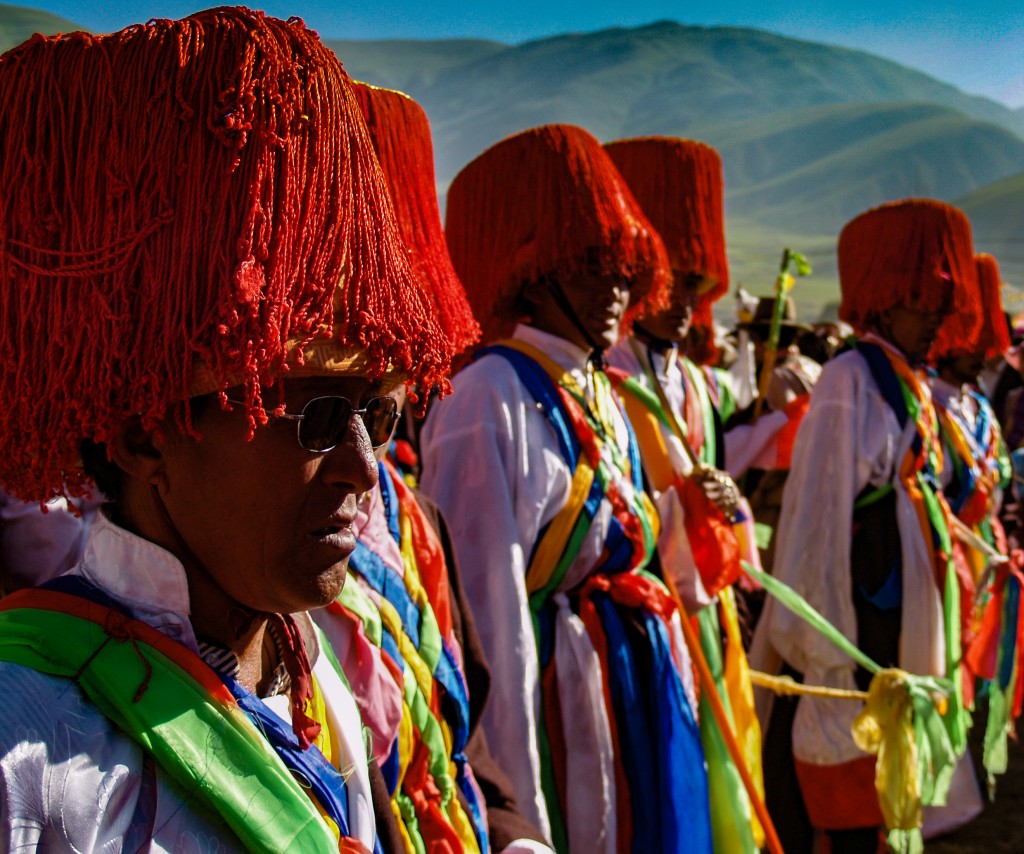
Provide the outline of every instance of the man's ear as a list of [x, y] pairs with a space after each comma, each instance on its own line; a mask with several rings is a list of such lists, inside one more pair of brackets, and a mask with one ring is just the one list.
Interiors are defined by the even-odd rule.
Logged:
[[165, 461], [156, 438], [156, 430], [145, 430], [139, 416], [133, 416], [124, 422], [108, 446], [108, 451], [113, 462], [129, 476], [145, 484], [158, 485], [164, 481]]

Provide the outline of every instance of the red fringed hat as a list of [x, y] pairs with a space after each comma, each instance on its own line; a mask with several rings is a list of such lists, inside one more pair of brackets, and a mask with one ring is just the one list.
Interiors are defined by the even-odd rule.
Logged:
[[399, 372], [429, 388], [443, 383], [451, 356], [402, 245], [381, 173], [348, 79], [337, 59], [297, 18], [286, 22], [240, 8], [219, 8], [176, 21], [157, 20], [110, 35], [37, 36], [0, 58], [0, 327], [3, 335], [0, 484], [26, 499], [84, 489], [78, 450], [82, 438], [108, 443], [127, 417], [138, 415], [153, 428], [173, 409], [190, 396], [240, 385], [252, 424], [265, 420], [264, 398], [285, 374]]
[[982, 253], [975, 256], [979, 284], [981, 307], [981, 317], [974, 352], [984, 354], [986, 358], [991, 358], [1009, 349], [1011, 345], [1009, 330], [1001, 299], [1001, 290], [1002, 280], [997, 260], [990, 254]]
[[931, 361], [958, 356], [983, 354], [988, 359], [1010, 347], [1009, 331], [1002, 307], [1000, 290], [1001, 278], [997, 261], [993, 256], [986, 254], [974, 255], [977, 274], [976, 291], [969, 299], [974, 308], [974, 313], [954, 312], [945, 319], [936, 336], [930, 355]]
[[673, 271], [682, 274], [699, 273], [713, 283], [702, 295], [707, 301], [714, 301], [729, 291], [729, 280], [724, 221], [724, 184], [721, 158], [714, 148], [698, 141], [656, 136], [615, 141], [604, 146], [646, 215], [657, 230], [665, 245]]
[[412, 256], [413, 264], [428, 285], [440, 325], [452, 341], [453, 355], [462, 352], [479, 340], [480, 330], [448, 253], [436, 193], [433, 153], [429, 121], [422, 107], [403, 93], [356, 82], [355, 92], [389, 188], [403, 239]]
[[599, 142], [585, 130], [571, 125], [547, 125], [514, 135], [492, 146], [464, 168], [452, 182], [447, 199], [446, 232], [451, 257], [483, 330], [482, 340], [487, 343], [508, 334], [521, 317], [511, 316], [510, 310], [526, 283], [544, 280], [564, 280], [594, 268], [632, 280], [631, 305], [665, 301], [671, 274], [663, 245]]
[[886, 204], [858, 215], [843, 228], [838, 240], [838, 263], [842, 297], [839, 318], [858, 329], [864, 329], [874, 315], [895, 307], [915, 308], [924, 311], [935, 311], [952, 302], [953, 310], [973, 318], [978, 316], [976, 270], [973, 255], [971, 231], [968, 219], [960, 210], [943, 202], [927, 199], [909, 199]]

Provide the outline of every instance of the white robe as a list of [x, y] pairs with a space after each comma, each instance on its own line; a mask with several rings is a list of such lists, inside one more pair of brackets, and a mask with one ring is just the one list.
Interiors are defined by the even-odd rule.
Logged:
[[[482, 357], [453, 378], [454, 394], [433, 406], [421, 436], [422, 489], [440, 505], [450, 525], [466, 591], [493, 674], [491, 696], [482, 718], [493, 756], [512, 781], [520, 810], [550, 839], [550, 822], [541, 786], [539, 660], [525, 583], [526, 568], [540, 531], [567, 504], [573, 474], [563, 460], [551, 424], [506, 358], [494, 354]], [[615, 851], [614, 773], [608, 773], [612, 747], [601, 692], [598, 658], [580, 619], [566, 607], [559, 607], [555, 636], [559, 675], [559, 697], [566, 726], [571, 802], [566, 808], [571, 850]], [[582, 387], [588, 387], [587, 353], [565, 340], [520, 324], [513, 336], [534, 346], [570, 373]], [[575, 588], [599, 561], [612, 513], [608, 500], [602, 501], [580, 550], [559, 589]], [[629, 436], [620, 415], [616, 412], [616, 441], [625, 453]], [[626, 477], [616, 477], [620, 492], [628, 499], [634, 489]], [[557, 593], [553, 601], [564, 606], [564, 598]]]
[[[828, 363], [812, 393], [810, 407], [799, 429], [779, 523], [774, 574], [796, 590], [850, 640], [858, 642], [852, 593], [850, 556], [854, 502], [863, 489], [895, 483], [902, 558], [902, 624], [898, 664], [905, 670], [922, 675], [946, 675], [942, 599], [934, 580], [930, 545], [925, 539], [909, 496], [898, 479], [898, 468], [917, 431], [912, 421], [901, 429], [894, 412], [882, 396], [862, 355], [851, 350]], [[783, 658], [804, 675], [807, 684], [854, 689], [854, 662], [822, 635], [770, 598], [757, 628]], [[849, 728], [860, 707], [848, 701], [816, 699], [799, 704], [793, 732], [794, 755], [811, 764], [838, 764], [865, 756], [853, 742]], [[878, 338], [865, 339], [889, 347]]]
[[[0, 693], [17, 701], [0, 703], [0, 849], [96, 852], [121, 852], [129, 842], [133, 852], [225, 852], [245, 850], [232, 831], [164, 774], [133, 740], [112, 725], [72, 681], [40, 673], [19, 665], [0, 662]], [[82, 559], [72, 571], [105, 592], [133, 616], [198, 653], [191, 622], [188, 589], [182, 564], [167, 551], [110, 523], [100, 514], [92, 525]], [[372, 850], [375, 830], [362, 725], [352, 696], [316, 644], [311, 622], [306, 614], [296, 614], [316, 676], [324, 695], [331, 728], [342, 750], [342, 767], [353, 769], [348, 779], [350, 833]], [[290, 699], [282, 694], [263, 701], [290, 727]], [[148, 830], [140, 841], [131, 824], [141, 822]], [[146, 803], [152, 798], [156, 816], [145, 818]]]

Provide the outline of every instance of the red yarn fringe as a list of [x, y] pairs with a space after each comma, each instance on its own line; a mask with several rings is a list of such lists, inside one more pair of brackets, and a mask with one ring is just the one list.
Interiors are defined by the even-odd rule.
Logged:
[[1010, 344], [1008, 327], [1002, 308], [1000, 291], [1001, 277], [996, 259], [989, 254], [979, 254], [974, 256], [977, 273], [976, 292], [968, 298], [973, 307], [971, 312], [955, 312], [946, 318], [936, 337], [929, 357], [933, 360], [958, 356], [982, 354], [988, 359], [1009, 348]]
[[83, 436], [108, 443], [127, 416], [137, 414], [152, 428], [187, 394], [197, 359], [228, 384], [242, 383], [251, 424], [264, 420], [264, 388], [285, 374], [286, 342], [325, 334], [368, 351], [372, 374], [398, 368], [427, 389], [444, 384], [451, 355], [414, 278], [349, 80], [335, 56], [297, 18], [286, 22], [243, 9], [221, 7], [177, 21], [156, 20], [109, 35], [36, 36], [0, 58], [0, 328], [2, 335], [0, 433], [5, 439], [0, 484], [27, 500], [84, 490], [77, 445]]
[[441, 327], [451, 340], [453, 356], [467, 349], [479, 340], [480, 328], [474, 317], [462, 285], [451, 263], [441, 220], [436, 190], [433, 151], [428, 117], [420, 105], [403, 93], [355, 81], [354, 90], [390, 191], [402, 237], [412, 257], [413, 266], [425, 279], [434, 312]]
[[451, 185], [447, 198], [446, 233], [453, 264], [464, 284], [473, 310], [481, 325], [484, 344], [508, 335], [519, 318], [506, 312], [526, 283], [544, 280], [564, 281], [587, 270], [632, 280], [631, 303], [638, 308], [666, 304], [670, 273], [664, 246], [598, 141], [584, 129], [568, 125], [547, 125], [511, 136], [486, 150], [459, 173]]
[[983, 353], [988, 359], [1009, 349], [1011, 345], [1009, 330], [1001, 299], [1001, 291], [1002, 279], [997, 260], [991, 254], [981, 253], [975, 256], [979, 283], [983, 322], [979, 330], [976, 352]]
[[958, 208], [939, 201], [927, 199], [909, 199], [889, 203], [860, 214], [845, 226], [839, 237], [838, 258], [842, 300], [839, 317], [859, 330], [866, 329], [878, 313], [900, 306], [931, 312], [950, 304], [952, 311], [976, 321], [980, 314], [970, 223]]
[[658, 136], [615, 141], [604, 146], [649, 220], [657, 230], [665, 245], [673, 271], [678, 274], [700, 273], [715, 283], [703, 295], [706, 300], [715, 301], [729, 291], [729, 273], [726, 252], [724, 209], [724, 182], [721, 158], [713, 147], [697, 141]]

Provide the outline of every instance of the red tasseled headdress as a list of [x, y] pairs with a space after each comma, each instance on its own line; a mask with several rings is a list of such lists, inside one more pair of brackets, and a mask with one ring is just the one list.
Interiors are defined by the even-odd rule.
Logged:
[[403, 93], [356, 82], [354, 89], [390, 191], [402, 237], [412, 256], [413, 264], [427, 283], [440, 325], [452, 341], [453, 355], [461, 352], [479, 340], [480, 331], [448, 253], [436, 193], [433, 153], [428, 117], [420, 105]]
[[297, 19], [284, 22], [241, 8], [219, 8], [178, 21], [158, 20], [109, 35], [37, 36], [0, 58], [0, 324], [3, 336], [0, 484], [22, 497], [35, 500], [84, 488], [77, 447], [84, 437], [108, 443], [127, 417], [138, 414], [152, 428], [189, 395], [240, 385], [253, 423], [267, 417], [261, 402], [291, 363], [298, 372], [335, 371], [353, 361], [369, 376], [398, 370], [427, 388], [443, 383], [450, 355], [407, 260], [383, 179], [346, 74], [335, 56]]
[[714, 148], [698, 141], [656, 136], [610, 142], [605, 147], [648, 218], [657, 230], [665, 245], [673, 271], [683, 274], [698, 273], [714, 281], [713, 286], [702, 295], [712, 302], [728, 292], [729, 280], [724, 221], [724, 184], [721, 158]]
[[839, 317], [859, 330], [864, 329], [873, 315], [894, 307], [916, 308], [925, 311], [939, 310], [952, 298], [952, 310], [976, 319], [978, 315], [976, 273], [969, 220], [960, 210], [943, 202], [927, 199], [909, 199], [883, 205], [860, 214], [844, 227], [838, 240], [838, 261], [842, 298]]
[[1009, 332], [1002, 307], [1000, 290], [1001, 278], [997, 261], [993, 256], [986, 254], [974, 255], [977, 274], [976, 291], [970, 298], [975, 313], [954, 312], [945, 319], [936, 336], [930, 355], [931, 361], [958, 356], [982, 354], [988, 359], [1010, 348]]
[[663, 245], [598, 141], [582, 128], [566, 125], [547, 125], [514, 135], [492, 146], [464, 168], [452, 182], [447, 199], [446, 232], [451, 256], [483, 331], [482, 340], [487, 343], [509, 334], [520, 317], [503, 315], [527, 283], [549, 279], [564, 280], [596, 266], [602, 272], [632, 280], [631, 305], [642, 307], [652, 301], [664, 304], [671, 274]]
[[982, 253], [975, 256], [979, 284], [982, 321], [979, 328], [974, 352], [984, 354], [986, 358], [991, 358], [1009, 349], [1011, 344], [1008, 326], [1001, 299], [1001, 288], [1002, 280], [997, 260], [990, 254]]

